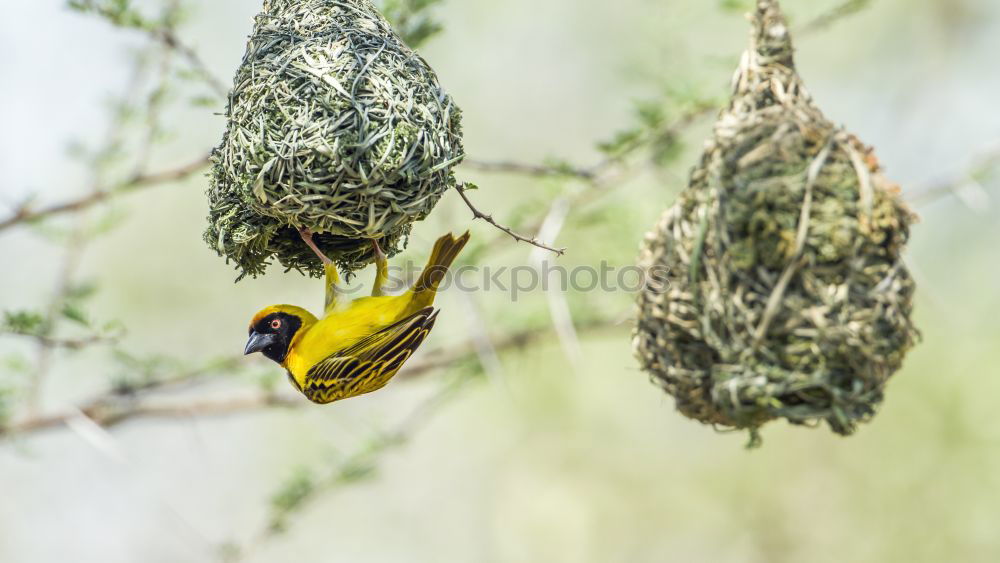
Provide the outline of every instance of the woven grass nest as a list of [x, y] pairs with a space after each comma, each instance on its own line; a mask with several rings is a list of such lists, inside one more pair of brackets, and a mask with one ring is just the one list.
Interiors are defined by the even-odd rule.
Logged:
[[435, 73], [423, 59], [404, 44], [369, 0], [265, 0], [236, 75], [227, 110], [227, 128], [221, 144], [214, 152], [208, 196], [210, 209], [205, 240], [241, 270], [241, 275], [260, 275], [274, 257], [285, 267], [321, 277], [322, 267], [296, 233], [301, 226], [314, 231], [316, 244], [349, 273], [373, 260], [372, 238], [390, 255], [404, 247], [412, 223], [427, 216], [444, 191], [456, 184], [451, 168], [463, 158], [459, 109], [439, 85]]
[[751, 444], [759, 443], [758, 427], [781, 417], [795, 424], [826, 422], [833, 431], [846, 436], [874, 415], [885, 385], [919, 335], [910, 320], [915, 285], [901, 258], [914, 217], [900, 199], [898, 187], [885, 179], [871, 150], [824, 118], [796, 74], [788, 27], [776, 1], [758, 0], [751, 43], [736, 74], [731, 102], [721, 113], [687, 187], [646, 238], [640, 260], [650, 282], [638, 299], [639, 316], [633, 339], [637, 358], [656, 383], [676, 399], [677, 408], [686, 416], [722, 428], [751, 429]]

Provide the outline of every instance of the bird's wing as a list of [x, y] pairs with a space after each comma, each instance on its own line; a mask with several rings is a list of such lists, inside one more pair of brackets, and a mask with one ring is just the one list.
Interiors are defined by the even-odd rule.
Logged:
[[302, 391], [312, 402], [325, 403], [377, 390], [385, 385], [419, 346], [432, 328], [438, 312], [428, 307], [365, 338], [350, 347], [332, 354], [312, 367], [307, 373]]

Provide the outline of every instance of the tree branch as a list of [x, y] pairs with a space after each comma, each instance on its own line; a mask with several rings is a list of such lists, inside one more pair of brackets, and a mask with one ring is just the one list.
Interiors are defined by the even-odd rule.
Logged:
[[0, 335], [6, 335], [23, 337], [32, 339], [44, 346], [51, 348], [56, 348], [74, 350], [79, 350], [97, 344], [114, 344], [120, 338], [116, 335], [110, 335], [95, 334], [79, 338], [57, 338], [46, 335], [26, 332], [6, 330], [0, 330]]
[[498, 229], [506, 233], [517, 241], [521, 241], [537, 247], [554, 253], [559, 256], [563, 255], [566, 249], [564, 248], [554, 248], [546, 245], [533, 238], [526, 237], [517, 233], [510, 228], [499, 223], [489, 214], [484, 213], [474, 206], [465, 193], [467, 188], [463, 185], [457, 185], [456, 189], [465, 203], [472, 212], [474, 219], [481, 219], [492, 225]]
[[180, 404], [132, 404], [124, 398], [116, 402], [102, 400], [69, 412], [39, 416], [31, 418], [5, 429], [0, 429], [0, 435], [22, 435], [62, 427], [71, 420], [82, 415], [103, 428], [110, 428], [133, 419], [151, 419], [224, 416], [275, 407], [290, 407], [301, 406], [298, 398], [265, 393], [254, 397], [213, 401], [196, 401]]
[[808, 34], [826, 29], [843, 19], [859, 12], [866, 8], [870, 5], [872, 0], [846, 0], [837, 5], [802, 25], [796, 32], [800, 34]]
[[36, 209], [29, 203], [19, 205], [10, 216], [0, 221], [0, 232], [20, 224], [32, 222], [53, 216], [82, 211], [116, 196], [143, 188], [183, 180], [203, 170], [210, 163], [207, 155], [179, 167], [152, 173], [136, 174], [116, 187], [110, 188], [99, 188], [83, 196]]
[[213, 74], [195, 50], [181, 41], [176, 35], [173, 29], [167, 28], [158, 28], [150, 31], [151, 35], [166, 47], [173, 50], [186, 60], [191, 67], [215, 93], [224, 99], [229, 96], [229, 88], [217, 77]]
[[964, 170], [950, 179], [929, 185], [905, 195], [907, 200], [918, 205], [928, 204], [938, 199], [959, 193], [964, 187], [978, 183], [978, 179], [1000, 168], [1000, 142], [997, 142], [990, 148], [979, 153], [973, 160], [966, 170]]
[[718, 104], [708, 100], [703, 100], [696, 103], [676, 119], [653, 131], [648, 135], [634, 139], [620, 150], [619, 154], [606, 157], [595, 164], [588, 167], [565, 164], [546, 165], [507, 160], [495, 161], [468, 158], [462, 161], [462, 165], [482, 172], [514, 174], [531, 177], [567, 177], [579, 179], [589, 183], [607, 183], [606, 174], [608, 170], [623, 162], [629, 156], [648, 145], [651, 136], [676, 135], [702, 118], [718, 109]]
[[[243, 363], [241, 357], [233, 356], [202, 368], [125, 387], [112, 389], [66, 411], [35, 416], [0, 428], [0, 436], [29, 434], [59, 428], [82, 413], [98, 425], [108, 429], [131, 420], [145, 418], [207, 417], [246, 413], [275, 407], [302, 408], [313, 404], [299, 395], [282, 395], [272, 392], [262, 393], [253, 397], [218, 401], [198, 401], [186, 404], [157, 403], [149, 399], [151, 395], [168, 387], [207, 380], [211, 376], [233, 369]], [[442, 368], [452, 367], [462, 362], [475, 360], [476, 356], [474, 342], [455, 347], [441, 348], [424, 355], [422, 359], [408, 363], [396, 378], [404, 379], [416, 378]], [[495, 341], [494, 348], [499, 351], [522, 349], [544, 341], [549, 332], [546, 327], [535, 327], [514, 332]], [[578, 327], [581, 332], [595, 332], [615, 326], [608, 320], [597, 320]]]
[[461, 165], [476, 170], [489, 173], [506, 173], [529, 176], [544, 177], [573, 177], [588, 181], [594, 179], [595, 175], [593, 170], [585, 168], [579, 168], [570, 166], [540, 165], [510, 161], [490, 161], [466, 158]]

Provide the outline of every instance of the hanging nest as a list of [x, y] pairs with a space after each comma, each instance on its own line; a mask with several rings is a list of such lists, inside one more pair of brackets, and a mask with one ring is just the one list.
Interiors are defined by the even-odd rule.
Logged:
[[274, 256], [283, 266], [321, 277], [323, 268], [296, 232], [302, 226], [316, 233], [315, 242], [346, 271], [354, 271], [373, 259], [371, 239], [377, 239], [385, 252], [391, 255], [404, 247], [412, 223], [427, 216], [445, 190], [456, 185], [452, 169], [463, 157], [459, 109], [439, 85], [436, 75], [423, 59], [404, 44], [369, 0], [265, 0], [234, 82], [227, 110], [227, 128], [220, 146], [214, 151], [208, 196], [210, 209], [205, 240], [245, 274], [260, 275]]
[[798, 425], [825, 421], [835, 433], [847, 435], [873, 416], [883, 397], [884, 383], [899, 367], [918, 335], [910, 319], [915, 284], [901, 258], [914, 216], [899, 198], [899, 188], [884, 178], [872, 150], [825, 119], [796, 75], [789, 31], [776, 1], [758, 0], [750, 49], [745, 53], [735, 77], [733, 99], [720, 116], [687, 188], [646, 238], [640, 260], [650, 282], [638, 299], [639, 321], [633, 337], [636, 356], [655, 382], [676, 399], [677, 408], [688, 417], [720, 427], [750, 429], [753, 444], [761, 424], [780, 417]]

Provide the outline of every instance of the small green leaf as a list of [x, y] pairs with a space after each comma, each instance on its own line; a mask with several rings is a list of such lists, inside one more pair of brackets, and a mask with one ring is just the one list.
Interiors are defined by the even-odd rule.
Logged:
[[273, 496], [271, 500], [272, 507], [277, 510], [285, 513], [293, 511], [301, 505], [315, 490], [315, 484], [314, 479], [307, 469], [303, 468], [299, 468], [293, 476], [286, 481], [278, 491]]
[[68, 301], [81, 302], [86, 300], [96, 294], [97, 290], [97, 284], [92, 280], [85, 281], [79, 282], [69, 287], [66, 293], [66, 298]]
[[68, 303], [62, 308], [61, 312], [62, 316], [67, 319], [83, 326], [90, 326], [90, 322], [86, 313], [77, 305], [73, 303]]
[[192, 97], [189, 101], [189, 104], [194, 107], [207, 108], [215, 108], [220, 106], [221, 102], [215, 97], [206, 95]]
[[5, 311], [3, 314], [3, 327], [6, 331], [24, 334], [38, 334], [42, 332], [46, 323], [45, 318], [40, 312], [23, 311]]
[[749, 0], [719, 0], [719, 6], [723, 11], [740, 13], [749, 11], [751, 7]]

